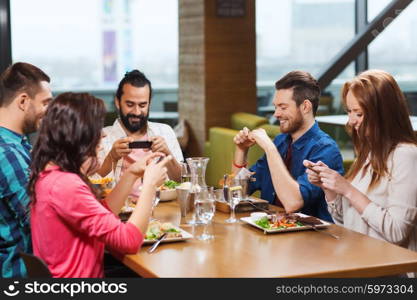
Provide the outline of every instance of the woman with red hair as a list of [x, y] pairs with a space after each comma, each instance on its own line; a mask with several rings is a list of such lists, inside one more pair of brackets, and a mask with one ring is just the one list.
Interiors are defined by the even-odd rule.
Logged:
[[304, 161], [310, 182], [319, 186], [324, 190], [330, 211], [336, 223], [361, 233], [402, 246], [417, 252], [417, 146], [416, 137], [411, 124], [405, 98], [394, 78], [385, 71], [375, 70], [370, 70], [362, 73], [344, 84], [342, 91], [343, 103], [347, 110], [349, 118], [347, 130], [352, 137], [356, 158], [350, 169], [344, 177], [321, 162], [312, 163]]

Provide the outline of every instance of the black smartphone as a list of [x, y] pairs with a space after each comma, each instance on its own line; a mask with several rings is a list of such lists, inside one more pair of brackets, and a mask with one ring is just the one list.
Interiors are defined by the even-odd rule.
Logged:
[[151, 148], [152, 144], [152, 141], [136, 141], [129, 143], [128, 147], [132, 149], [145, 148]]

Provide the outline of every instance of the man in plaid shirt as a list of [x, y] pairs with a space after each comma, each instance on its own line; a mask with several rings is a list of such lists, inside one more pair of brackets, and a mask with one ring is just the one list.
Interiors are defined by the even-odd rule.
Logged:
[[31, 148], [26, 135], [34, 132], [39, 128], [41, 120], [52, 97], [49, 85], [50, 79], [43, 71], [33, 65], [25, 63], [15, 63], [4, 71], [0, 77], [0, 267], [1, 277], [21, 277], [26, 276], [26, 268], [18, 252], [32, 253], [32, 246], [30, 236], [29, 207], [29, 198], [27, 192], [27, 185], [29, 176], [30, 154]]

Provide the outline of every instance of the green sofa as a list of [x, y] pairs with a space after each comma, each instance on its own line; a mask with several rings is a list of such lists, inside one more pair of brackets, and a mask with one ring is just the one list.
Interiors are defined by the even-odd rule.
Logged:
[[[271, 139], [280, 133], [279, 126], [269, 124], [267, 119], [253, 114], [239, 112], [232, 115], [231, 118], [231, 128], [217, 127], [213, 127], [209, 129], [209, 140], [206, 142], [205, 147], [204, 155], [210, 158], [207, 168], [206, 175], [206, 181], [209, 186], [214, 186], [219, 187], [219, 181], [225, 173], [230, 173], [234, 154], [235, 146], [233, 138], [244, 126], [251, 130], [258, 128], [264, 128]], [[256, 146], [251, 147], [248, 153], [248, 166], [254, 163], [265, 153], [257, 144]]]

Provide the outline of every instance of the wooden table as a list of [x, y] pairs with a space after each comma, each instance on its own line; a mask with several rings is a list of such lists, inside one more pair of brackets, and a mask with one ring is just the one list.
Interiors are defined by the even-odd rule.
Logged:
[[[161, 244], [155, 252], [151, 254], [146, 253], [148, 246], [144, 246], [136, 255], [128, 255], [123, 258], [123, 263], [143, 277], [368, 277], [394, 275], [417, 270], [417, 253], [352, 231], [339, 226], [332, 225], [325, 230], [340, 236], [339, 240], [314, 231], [305, 231], [270, 234], [266, 235], [260, 230], [244, 223], [228, 224], [224, 222], [228, 215], [217, 211], [211, 229], [215, 236], [215, 240], [207, 241], [201, 241], [194, 239], [183, 242]], [[174, 202], [160, 203], [155, 212], [155, 216], [159, 219], [178, 224], [180, 219], [178, 204]], [[181, 227], [192, 234], [192, 227]], [[247, 216], [249, 213], [240, 213], [238, 217]]]

